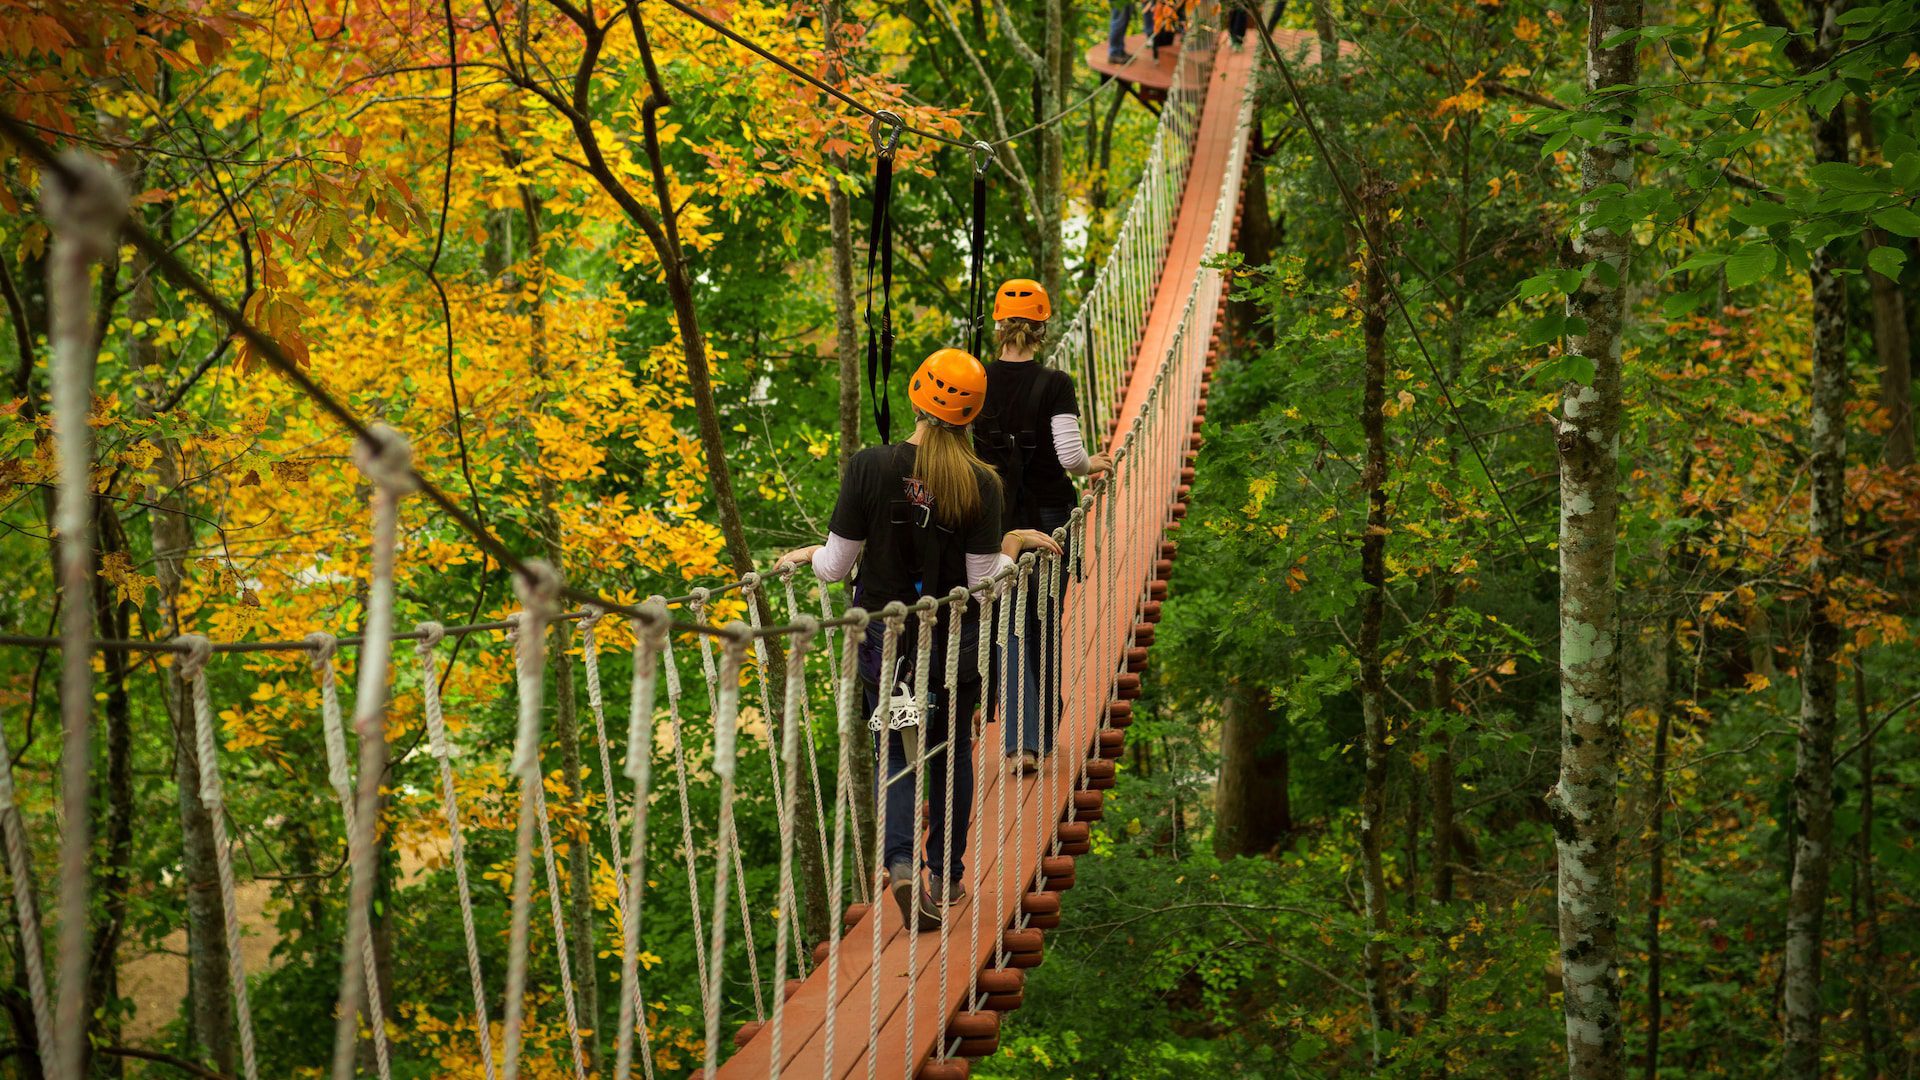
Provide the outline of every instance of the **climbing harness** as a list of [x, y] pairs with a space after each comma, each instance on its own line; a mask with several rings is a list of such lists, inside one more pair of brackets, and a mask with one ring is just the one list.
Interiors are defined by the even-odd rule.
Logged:
[[[869, 128], [876, 145], [872, 216], [869, 230], [866, 309], [867, 343], [867, 385], [880, 442], [891, 443], [891, 416], [889, 392], [893, 361], [894, 336], [891, 308], [893, 249], [891, 211], [893, 160], [906, 124], [897, 114], [882, 109], [874, 118]], [[876, 329], [873, 316], [873, 281], [876, 257], [879, 261], [881, 286], [881, 319]]]

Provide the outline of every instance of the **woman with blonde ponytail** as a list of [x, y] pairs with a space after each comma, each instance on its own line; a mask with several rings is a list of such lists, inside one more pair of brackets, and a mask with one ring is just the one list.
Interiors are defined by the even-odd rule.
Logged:
[[[976, 456], [967, 432], [985, 400], [987, 377], [978, 359], [958, 349], [942, 349], [929, 356], [914, 374], [908, 389], [918, 422], [906, 442], [863, 449], [848, 464], [825, 544], [800, 548], [781, 557], [777, 568], [809, 561], [821, 582], [841, 581], [858, 565], [854, 604], [872, 613], [895, 601], [910, 605], [923, 596], [943, 597], [955, 587], [982, 583], [1026, 549], [1060, 550], [1049, 537], [1030, 529], [1002, 533], [1002, 486], [994, 471]], [[899, 642], [895, 671], [880, 672], [884, 626], [871, 622], [859, 655], [869, 717], [896, 688], [927, 677], [929, 707], [922, 729], [930, 789], [945, 792], [951, 763], [955, 821], [945, 820], [946, 799], [933, 799], [926, 844], [927, 884], [915, 903], [914, 806], [919, 794], [907, 778], [913, 767], [898, 731], [885, 731], [881, 794], [885, 809], [884, 867], [904, 921], [924, 931], [940, 927], [943, 908], [963, 896], [961, 877], [972, 799], [972, 716], [980, 700], [977, 619], [965, 620], [958, 641], [950, 641], [943, 617], [924, 629], [931, 635], [931, 672], [913, 672], [920, 627], [912, 623]], [[960, 681], [951, 701], [944, 681], [949, 648], [959, 649]]]
[[[1004, 484], [1003, 528], [1037, 530], [1050, 535], [1067, 524], [1079, 499], [1071, 475], [1096, 475], [1112, 468], [1107, 455], [1088, 453], [1082, 440], [1073, 377], [1038, 361], [1052, 313], [1049, 296], [1037, 281], [1016, 278], [999, 286], [993, 311], [1000, 358], [988, 367], [988, 388], [974, 436], [981, 458], [994, 468]], [[994, 656], [995, 679], [1008, 679], [1008, 715], [1001, 717], [1005, 752], [1019, 772], [1032, 773], [1051, 750], [1059, 703], [1057, 687], [1040, 687], [1042, 637], [1040, 616], [1043, 599], [1037, 579], [1029, 586], [1026, 635], [1010, 637], [1002, 654]], [[1058, 607], [1049, 614], [1057, 626]]]

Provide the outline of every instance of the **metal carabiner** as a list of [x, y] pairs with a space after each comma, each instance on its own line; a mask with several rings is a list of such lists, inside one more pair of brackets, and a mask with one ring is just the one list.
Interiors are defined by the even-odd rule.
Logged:
[[994, 148], [986, 141], [976, 141], [972, 147], [974, 159], [974, 174], [976, 178], [984, 177], [992, 166], [995, 156]]
[[[891, 159], [894, 155], [906, 126], [904, 119], [890, 110], [881, 110], [873, 115], [869, 125], [870, 135], [876, 144], [878, 155], [884, 159]], [[883, 138], [879, 128], [884, 123], [889, 127]]]

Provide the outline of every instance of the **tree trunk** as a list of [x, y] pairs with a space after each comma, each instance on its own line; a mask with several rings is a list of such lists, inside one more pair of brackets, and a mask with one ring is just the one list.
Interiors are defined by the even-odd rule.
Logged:
[[[1428, 786], [1432, 802], [1431, 823], [1432, 894], [1442, 935], [1451, 933], [1451, 908], [1454, 898], [1454, 764], [1452, 735], [1442, 728], [1424, 740], [1428, 763]], [[1432, 669], [1430, 683], [1430, 704], [1440, 724], [1449, 722], [1453, 713], [1452, 702], [1455, 691], [1452, 660], [1443, 657]], [[1456, 584], [1451, 574], [1441, 574], [1437, 590], [1436, 610], [1443, 621], [1455, 602]], [[1437, 979], [1429, 994], [1429, 1013], [1436, 1017], [1446, 1013], [1449, 989], [1445, 978]]]
[[[1866, 271], [1872, 305], [1872, 335], [1879, 366], [1879, 405], [1888, 415], [1889, 426], [1885, 438], [1884, 463], [1896, 469], [1914, 464], [1915, 443], [1912, 398], [1912, 343], [1904, 293], [1898, 282], [1870, 269]], [[1856, 100], [1857, 125], [1863, 160], [1873, 157], [1878, 142], [1866, 98]], [[1866, 252], [1892, 241], [1883, 230], [1869, 227], [1863, 235]]]
[[1860, 737], [1858, 747], [1860, 776], [1859, 823], [1856, 844], [1853, 896], [1857, 971], [1854, 976], [1853, 1010], [1858, 1027], [1863, 1076], [1878, 1077], [1879, 1036], [1876, 1018], [1877, 996], [1883, 961], [1881, 941], [1878, 932], [1879, 908], [1873, 870], [1874, 788], [1874, 729], [1869, 720], [1864, 666], [1856, 655], [1853, 664], [1853, 697]]
[[[637, 10], [634, 15], [637, 42], [651, 92], [641, 110], [645, 149], [659, 216], [638, 218], [657, 254], [686, 357], [689, 392], [695, 403], [699, 435], [732, 568], [742, 578], [755, 568], [734, 489], [702, 330], [678, 229], [678, 208], [673, 199], [659, 136], [658, 112], [671, 104]], [[815, 816], [797, 812], [795, 841], [806, 908], [805, 932], [815, 941], [829, 935], [825, 860]], [[778, 639], [767, 641], [767, 668], [771, 725], [777, 738], [783, 726], [787, 656]], [[800, 791], [786, 793], [801, 806], [810, 804], [818, 778], [809, 770], [800, 771]], [[763, 625], [775, 625], [764, 590], [758, 590], [754, 601]], [[599, 145], [589, 122], [576, 121], [576, 134]], [[603, 184], [620, 182], [608, 174], [600, 177]]]
[[1215, 853], [1220, 858], [1268, 853], [1288, 840], [1292, 832], [1289, 785], [1289, 762], [1284, 713], [1275, 709], [1270, 695], [1264, 688], [1236, 682], [1229, 686], [1223, 702], [1220, 773], [1215, 790]]
[[[1041, 281], [1057, 307], [1062, 302], [1064, 283], [1064, 172], [1065, 142], [1064, 125], [1055, 122], [1043, 129], [1038, 136], [1041, 159], [1037, 188], [1044, 218], [1041, 272]], [[1065, 0], [1045, 0], [1044, 70], [1039, 73], [1041, 123], [1064, 106], [1066, 88], [1070, 84], [1065, 75], [1066, 60], [1071, 51], [1065, 24]]]
[[[1644, 1067], [1647, 1080], [1657, 1080], [1663, 1019], [1662, 978], [1663, 955], [1661, 922], [1664, 905], [1665, 851], [1664, 822], [1668, 798], [1667, 777], [1671, 717], [1681, 695], [1677, 685], [1680, 666], [1669, 657], [1666, 699], [1659, 708], [1655, 731], [1649, 794], [1649, 819], [1650, 845], [1647, 893], [1647, 956], [1646, 991], [1648, 1015]], [[1669, 617], [1667, 634], [1669, 651], [1675, 647], [1678, 631], [1677, 620]]]
[[[132, 734], [131, 703], [127, 686], [129, 653], [115, 650], [103, 654], [105, 694], [106, 812], [103, 830], [106, 847], [104, 864], [99, 867], [97, 887], [102, 898], [100, 920], [93, 934], [90, 1007], [97, 1020], [96, 1036], [103, 1045], [120, 1044], [120, 1023], [112, 1002], [118, 995], [118, 953], [128, 909], [129, 867], [133, 841]], [[101, 637], [123, 640], [130, 637], [129, 607], [103, 579], [95, 590], [96, 619]], [[104, 500], [97, 500], [95, 530], [98, 558], [103, 562], [108, 554], [125, 554], [126, 540], [119, 518]], [[120, 1058], [95, 1059], [94, 1068], [105, 1076], [118, 1077], [125, 1073]]]
[[[182, 1056], [204, 1061], [213, 1071], [232, 1076], [235, 1067], [223, 905], [219, 888], [211, 819], [201, 803], [191, 704], [176, 665], [164, 669], [165, 702], [173, 724], [175, 781], [183, 844], [182, 886], [185, 890], [189, 972], [187, 1040]], [[156, 438], [155, 479], [148, 515], [162, 623], [169, 637], [187, 630], [180, 604], [186, 561], [194, 541], [192, 525], [184, 511], [182, 449], [173, 439]], [[149, 317], [156, 309], [150, 268], [139, 266], [129, 309], [133, 318]], [[132, 347], [139, 371], [159, 362], [158, 349], [137, 338]], [[149, 418], [166, 389], [157, 383], [137, 403], [142, 419]]]
[[[1547, 800], [1556, 836], [1559, 930], [1568, 1070], [1571, 1080], [1617, 1079], [1623, 1072], [1619, 977], [1616, 968], [1617, 904], [1615, 878], [1620, 700], [1615, 579], [1624, 299], [1631, 235], [1602, 228], [1577, 232], [1572, 249], [1592, 270], [1568, 300], [1567, 314], [1585, 321], [1585, 332], [1568, 337], [1567, 354], [1586, 358], [1595, 367], [1590, 385], [1571, 382], [1563, 389], [1557, 444], [1560, 460], [1560, 649], [1562, 744], [1559, 777]], [[1590, 7], [1586, 85], [1589, 92], [1636, 83], [1638, 68], [1635, 42], [1604, 49], [1607, 36], [1642, 25], [1639, 0], [1594, 0]], [[1634, 183], [1632, 147], [1619, 137], [1587, 145], [1580, 158], [1582, 196], [1605, 185]], [[1632, 109], [1601, 98], [1585, 108], [1615, 124], [1632, 125]]]
[[[1240, 227], [1235, 246], [1247, 267], [1261, 267], [1271, 262], [1275, 244], [1274, 227], [1267, 191], [1265, 159], [1252, 151], [1247, 154]], [[1231, 355], [1243, 349], [1271, 345], [1271, 333], [1260, 320], [1260, 306], [1257, 301], [1230, 300], [1228, 308], [1228, 342]], [[1248, 138], [1257, 141], [1257, 132], [1250, 132]]]
[[[1387, 825], [1386, 802], [1389, 758], [1384, 675], [1380, 647], [1385, 610], [1385, 549], [1388, 532], [1387, 467], [1384, 426], [1386, 314], [1384, 252], [1371, 247], [1364, 256], [1362, 290], [1364, 349], [1365, 353], [1362, 422], [1367, 447], [1362, 482], [1369, 505], [1361, 546], [1361, 576], [1364, 587], [1358, 640], [1359, 692], [1365, 727], [1365, 767], [1361, 825], [1368, 935], [1364, 948], [1364, 973], [1374, 1040], [1375, 1066], [1383, 1061], [1380, 1036], [1394, 1028], [1393, 1006], [1387, 985], [1383, 940], [1390, 927], [1383, 861]], [[1371, 231], [1378, 242], [1386, 221], [1379, 205], [1380, 185], [1370, 180], [1362, 194]]]
[[[832, 237], [832, 261], [839, 370], [839, 470], [842, 476], [861, 445], [861, 404], [860, 339], [855, 315], [853, 241], [849, 196], [837, 183], [829, 191], [829, 207]], [[852, 801], [850, 828], [857, 844], [870, 844], [875, 834], [872, 819], [875, 805], [873, 753], [854, 753], [850, 758], [854, 767], [848, 782]], [[842, 0], [827, 0], [823, 7], [824, 41], [830, 83], [839, 87], [845, 80], [837, 33], [842, 14]], [[830, 158], [837, 169], [844, 171], [847, 163], [843, 154]]]
[[[1837, 716], [1837, 655], [1844, 631], [1831, 607], [1829, 584], [1843, 569], [1842, 557], [1846, 540], [1844, 469], [1846, 453], [1844, 410], [1848, 395], [1845, 347], [1848, 318], [1846, 287], [1838, 272], [1838, 256], [1830, 245], [1814, 251], [1809, 270], [1813, 307], [1813, 346], [1810, 430], [1807, 442], [1810, 481], [1809, 534], [1813, 553], [1808, 565], [1807, 630], [1802, 661], [1800, 720], [1792, 791], [1794, 808], [1793, 869], [1788, 900], [1784, 974], [1785, 1006], [1785, 1073], [1794, 1080], [1816, 1080], [1820, 1076], [1821, 996], [1824, 918], [1828, 896], [1833, 818], [1832, 784], [1833, 746]], [[1815, 147], [1820, 162], [1847, 161], [1845, 116], [1837, 106], [1829, 115], [1816, 118]]]
[[[586, 1047], [591, 1063], [602, 1062], [592, 888], [592, 875], [596, 846], [569, 836], [567, 916], [569, 960], [576, 988], [576, 1008], [593, 1030]], [[591, 822], [583, 800], [585, 782], [579, 736], [578, 711], [571, 657], [572, 623], [558, 620], [548, 629], [553, 671], [554, 735], [560, 752], [564, 785], [557, 802], [568, 820]], [[536, 385], [543, 387], [550, 374], [545, 307], [545, 280], [542, 202], [529, 186], [521, 185], [520, 194], [527, 225], [527, 258], [532, 274], [529, 336], [530, 366]], [[537, 499], [533, 517], [545, 558], [565, 578], [566, 555], [557, 508], [561, 495], [540, 451], [536, 447]], [[544, 388], [534, 408], [536, 414], [544, 408]]]

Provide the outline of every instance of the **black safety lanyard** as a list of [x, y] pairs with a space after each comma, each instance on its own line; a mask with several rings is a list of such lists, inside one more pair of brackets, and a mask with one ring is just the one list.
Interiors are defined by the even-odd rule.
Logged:
[[987, 318], [983, 311], [984, 291], [984, 261], [986, 238], [986, 176], [993, 159], [993, 148], [983, 141], [974, 143], [974, 174], [973, 178], [968, 320], [969, 328], [969, 353], [977, 358], [981, 357], [981, 342]]
[[[880, 442], [890, 443], [891, 417], [889, 392], [893, 362], [894, 333], [891, 320], [892, 234], [890, 210], [893, 158], [904, 123], [894, 113], [883, 111], [875, 117], [873, 125], [877, 147], [873, 195], [873, 206], [868, 245], [866, 323], [868, 332], [867, 349], [867, 373], [868, 389]], [[876, 330], [873, 318], [873, 279], [876, 255], [880, 266], [882, 311], [880, 325]], [[890, 125], [883, 139], [879, 132], [882, 122]]]

